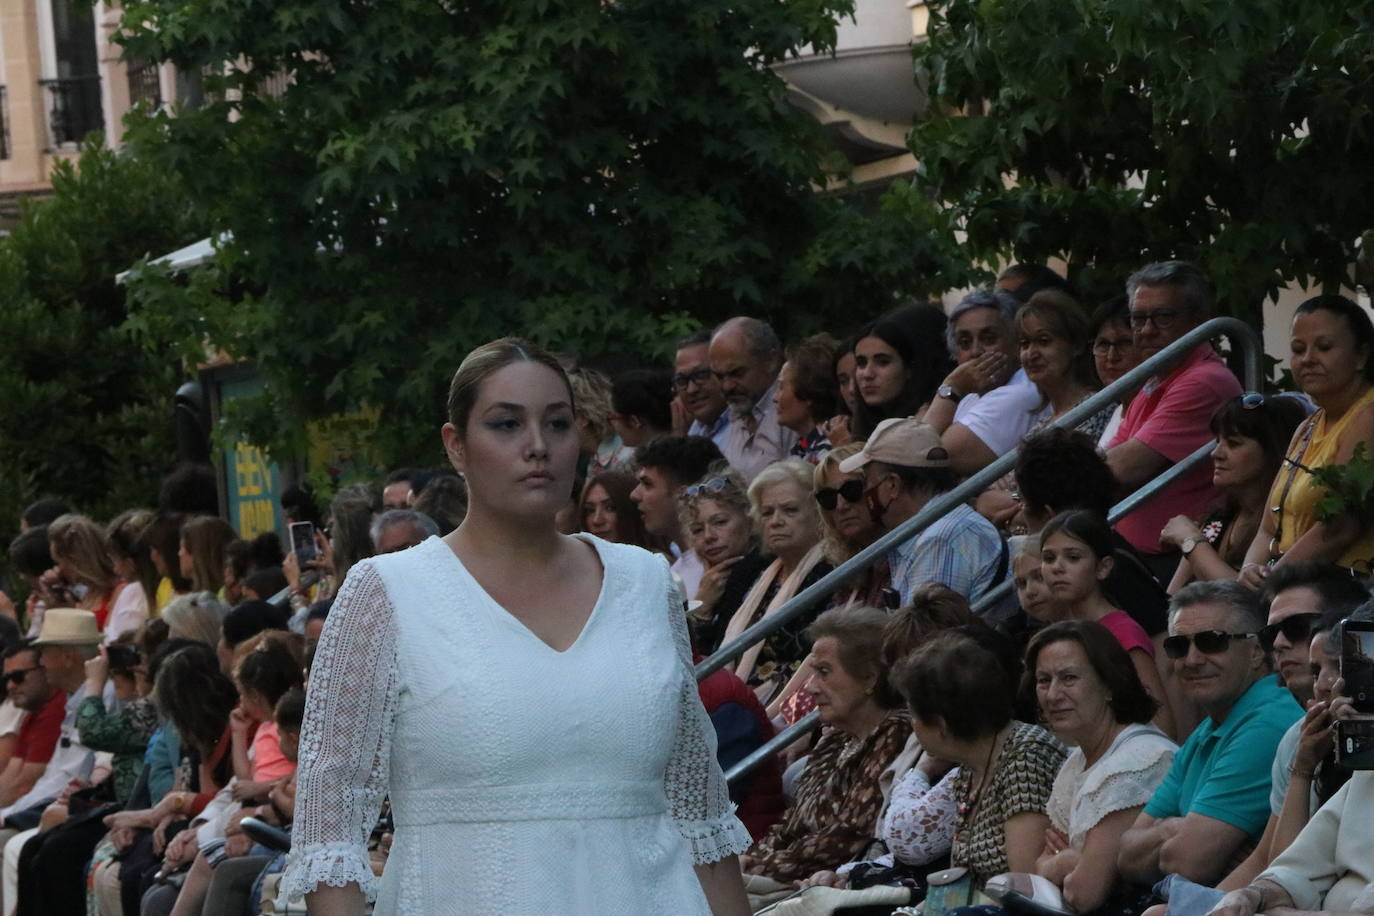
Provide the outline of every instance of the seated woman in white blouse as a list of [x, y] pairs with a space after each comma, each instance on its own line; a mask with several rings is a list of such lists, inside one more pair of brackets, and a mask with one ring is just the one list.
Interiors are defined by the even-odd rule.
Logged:
[[1026, 678], [1033, 687], [1045, 725], [1067, 744], [1075, 747], [1055, 779], [1047, 807], [1051, 825], [1045, 832], [1045, 846], [1036, 863], [1036, 872], [1059, 886], [1067, 905], [1081, 914], [1101, 909], [1110, 901], [1124, 905], [1120, 911], [1138, 912], [1140, 908], [1127, 905], [1129, 896], [1146, 896], [1121, 885], [1117, 862], [1120, 840], [1164, 777], [1178, 747], [1150, 722], [1158, 704], [1145, 690], [1120, 642], [1105, 628], [1095, 622], [1063, 621], [1044, 628], [1031, 640], [1026, 653]]

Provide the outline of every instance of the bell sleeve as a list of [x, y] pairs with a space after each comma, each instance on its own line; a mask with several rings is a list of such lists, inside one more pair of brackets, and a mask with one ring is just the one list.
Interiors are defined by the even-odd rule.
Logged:
[[372, 871], [367, 845], [388, 787], [390, 757], [398, 690], [395, 612], [373, 563], [364, 560], [351, 569], [327, 618], [311, 671], [299, 749], [297, 806], [283, 887], [293, 901], [323, 885], [342, 887], [355, 882], [371, 901], [375, 899], [378, 882]]
[[665, 788], [671, 815], [680, 833], [691, 845], [694, 865], [705, 865], [747, 851], [753, 842], [749, 832], [735, 814], [728, 792], [728, 786], [716, 756], [717, 744], [713, 727], [700, 699], [695, 676], [685, 611], [680, 596], [661, 560], [662, 589], [681, 673], [676, 715], [676, 731], [670, 759], [665, 772]]

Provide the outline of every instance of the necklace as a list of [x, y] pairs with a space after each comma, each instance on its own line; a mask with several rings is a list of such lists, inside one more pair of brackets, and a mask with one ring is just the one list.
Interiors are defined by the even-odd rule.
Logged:
[[957, 806], [957, 821], [953, 841], [954, 846], [960, 845], [962, 833], [977, 814], [983, 797], [983, 793], [991, 777], [992, 763], [996, 751], [1003, 738], [1005, 730], [995, 735], [989, 751], [977, 785], [971, 794], [959, 800]]

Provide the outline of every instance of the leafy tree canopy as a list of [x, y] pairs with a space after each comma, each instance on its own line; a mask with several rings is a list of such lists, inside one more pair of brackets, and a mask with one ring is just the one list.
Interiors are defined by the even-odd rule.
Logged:
[[[122, 40], [133, 54], [207, 75], [205, 105], [134, 125], [130, 137], [139, 154], [185, 180], [199, 208], [218, 229], [231, 233], [213, 267], [184, 286], [146, 270], [137, 285], [137, 326], [153, 340], [181, 339], [189, 356], [207, 341], [235, 358], [259, 363], [268, 393], [238, 417], [256, 440], [300, 455], [306, 420], [369, 405], [380, 410], [381, 453], [394, 462], [432, 458], [440, 393], [464, 352], [486, 339], [519, 332], [571, 353], [628, 352], [662, 355], [679, 333], [741, 311], [772, 319], [790, 334], [853, 323], [889, 307], [895, 294], [939, 289], [958, 277], [952, 234], [931, 232], [932, 220], [909, 217], [930, 204], [919, 194], [867, 213], [839, 198], [813, 193], [835, 165], [814, 122], [784, 102], [782, 83], [767, 67], [807, 45], [828, 49], [853, 0], [624, 0], [613, 3], [525, 0], [457, 4], [420, 0], [357, 3], [334, 0], [242, 0], [188, 4], [181, 0], [127, 2]], [[268, 80], [290, 77], [284, 92], [265, 92]]]
[[40, 496], [60, 496], [80, 510], [102, 519], [128, 507], [154, 505], [159, 480], [176, 462], [171, 415], [171, 398], [181, 376], [171, 355], [147, 351], [122, 327], [126, 318], [124, 289], [115, 284], [114, 275], [139, 258], [184, 245], [204, 229], [188, 217], [174, 181], [149, 164], [102, 149], [99, 136], [89, 138], [76, 164], [59, 159], [53, 170], [51, 199], [23, 201], [19, 224], [0, 244], [0, 474], [0, 536], [15, 534], [21, 508]]
[[929, 41], [915, 49], [918, 75], [931, 94], [931, 111], [909, 140], [921, 168], [915, 184], [943, 204], [945, 219], [966, 233], [968, 256], [986, 261], [1066, 258], [1084, 289], [1102, 297], [1119, 291], [1123, 277], [1146, 261], [1175, 257], [1196, 261], [1213, 277], [1224, 309], [1257, 320], [1263, 298], [1289, 282], [1335, 287], [1347, 278], [1371, 219], [1368, 203], [1374, 184], [1374, 3], [1364, 0], [1313, 0], [1306, 2], [1183, 0], [932, 0]]

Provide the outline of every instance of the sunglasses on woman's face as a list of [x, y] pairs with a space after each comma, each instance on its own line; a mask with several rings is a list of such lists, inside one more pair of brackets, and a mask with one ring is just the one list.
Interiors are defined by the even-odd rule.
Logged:
[[1260, 642], [1267, 651], [1272, 651], [1277, 636], [1281, 633], [1289, 644], [1295, 646], [1305, 643], [1309, 640], [1320, 616], [1317, 612], [1293, 614], [1277, 623], [1264, 626], [1260, 632]]
[[1209, 655], [1215, 655], [1223, 653], [1229, 648], [1232, 640], [1254, 638], [1259, 634], [1253, 633], [1232, 633], [1216, 630], [1209, 630], [1189, 635], [1174, 635], [1163, 640], [1162, 648], [1168, 658], [1177, 660], [1188, 656], [1191, 646], [1196, 645], [1199, 652]]
[[835, 510], [841, 497], [847, 502], [853, 504], [859, 503], [863, 497], [865, 488], [863, 479], [851, 479], [846, 481], [838, 488], [823, 488], [815, 492], [815, 497], [821, 508], [827, 511]]

